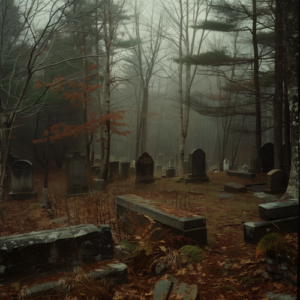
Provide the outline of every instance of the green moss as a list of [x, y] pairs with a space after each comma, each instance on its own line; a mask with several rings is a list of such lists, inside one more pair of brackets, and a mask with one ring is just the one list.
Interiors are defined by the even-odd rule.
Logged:
[[125, 251], [126, 251], [130, 253], [131, 253], [136, 249], [136, 245], [134, 245], [130, 243], [126, 240], [121, 240], [120, 243], [120, 245], [124, 247]]
[[16, 283], [12, 283], [10, 286], [14, 289], [18, 291], [20, 286], [20, 282], [15, 282]]
[[40, 204], [38, 203], [34, 203], [30, 205], [30, 210], [36, 210], [40, 208]]
[[263, 280], [260, 278], [256, 278], [246, 277], [242, 277], [240, 280], [242, 284], [249, 285], [260, 283]]
[[197, 262], [197, 263], [202, 261], [205, 257], [203, 254], [203, 250], [196, 246], [186, 245], [181, 248], [180, 249], [181, 254], [185, 257], [187, 258], [187, 264], [191, 264]]

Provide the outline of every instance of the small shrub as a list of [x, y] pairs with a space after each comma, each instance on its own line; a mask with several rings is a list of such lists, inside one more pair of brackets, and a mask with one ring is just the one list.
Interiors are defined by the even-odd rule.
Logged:
[[184, 259], [185, 257], [186, 259], [187, 264], [197, 263], [200, 262], [205, 259], [205, 256], [203, 254], [203, 250], [197, 246], [187, 245], [180, 248], [180, 252]]

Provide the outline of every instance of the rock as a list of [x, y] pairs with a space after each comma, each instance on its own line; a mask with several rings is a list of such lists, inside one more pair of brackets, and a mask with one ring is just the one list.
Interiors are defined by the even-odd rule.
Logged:
[[220, 194], [219, 193], [218, 198], [222, 199], [231, 198], [235, 196], [232, 194]]
[[285, 278], [284, 277], [281, 281], [281, 283], [287, 287], [292, 288], [294, 288], [296, 285], [291, 281]]
[[267, 264], [273, 266], [277, 266], [279, 263], [279, 259], [276, 257], [272, 258], [267, 255], [266, 256], [266, 260]]
[[167, 265], [162, 263], [158, 262], [155, 267], [155, 271], [154, 272], [156, 277], [158, 275], [167, 269]]
[[171, 290], [172, 286], [173, 286], [173, 282], [164, 280], [160, 280], [155, 284], [153, 292], [153, 300], [167, 300]]
[[267, 271], [273, 274], [278, 274], [283, 275], [284, 271], [278, 270], [278, 268], [276, 267], [272, 267], [274, 266], [267, 265]]
[[283, 278], [283, 275], [279, 274], [275, 274], [274, 277], [276, 280], [279, 280]]
[[284, 277], [285, 277], [291, 280], [295, 277], [294, 273], [289, 270], [284, 272]]
[[274, 277], [272, 274], [266, 271], [262, 273], [263, 278], [268, 279], [273, 279]]
[[275, 294], [272, 292], [268, 292], [264, 295], [271, 300], [296, 300], [296, 297], [292, 297], [291, 295], [287, 294], [279, 293]]
[[285, 265], [287, 264], [282, 263], [278, 265], [278, 269], [284, 271], [285, 271], [289, 268]]
[[181, 283], [179, 284], [174, 284], [172, 289], [171, 292], [170, 298], [173, 299], [174, 299], [195, 300], [197, 297], [197, 292], [198, 292], [196, 284], [189, 285], [185, 283]]

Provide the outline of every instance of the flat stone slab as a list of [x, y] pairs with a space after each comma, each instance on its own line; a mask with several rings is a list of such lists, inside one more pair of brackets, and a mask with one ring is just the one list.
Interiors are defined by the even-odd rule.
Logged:
[[38, 191], [36, 190], [35, 190], [31, 192], [11, 192], [7, 194], [8, 200], [18, 200], [22, 201], [23, 200], [27, 200], [36, 199], [38, 195]]
[[79, 225], [35, 232], [18, 235], [0, 237], [0, 258], [1, 256], [0, 267], [1, 274], [8, 282], [12, 277], [14, 280], [18, 277], [22, 278], [30, 276], [34, 276], [38, 273], [47, 275], [54, 270], [62, 271], [60, 270], [69, 270], [81, 264], [88, 264], [112, 258], [112, 235], [109, 225], [100, 225], [98, 228], [91, 224], [82, 224]]
[[160, 280], [155, 284], [153, 292], [153, 300], [165, 300], [169, 299], [169, 296], [173, 283], [172, 281]]
[[243, 178], [253, 179], [257, 177], [256, 176], [255, 173], [243, 172], [234, 171], [228, 170], [227, 173], [228, 176], [235, 176]]
[[232, 194], [220, 194], [217, 196], [221, 199], [231, 198], [235, 196]]
[[297, 216], [298, 212], [299, 200], [287, 200], [289, 201], [270, 203], [260, 204], [259, 207], [259, 214], [261, 219], [268, 221], [273, 220], [290, 217]]
[[[278, 226], [280, 230], [282, 230], [288, 233], [294, 233], [298, 232], [298, 216], [294, 217], [291, 217], [282, 219], [274, 220], [273, 219], [272, 223], [263, 221], [261, 222], [250, 222], [244, 223], [244, 242], [248, 244], [257, 244], [260, 240], [263, 237], [267, 234], [271, 232], [270, 229], [277, 229], [276, 225], [277, 226]], [[276, 226], [272, 224], [273, 222]]]
[[[100, 279], [105, 278], [109, 279], [112, 286], [120, 285], [127, 282], [127, 266], [122, 263], [111, 263], [104, 266], [99, 266], [87, 273], [84, 272], [87, 277], [92, 277], [96, 279]], [[51, 281], [50, 275], [49, 281], [44, 283], [38, 284], [29, 285], [25, 290], [26, 295], [29, 297], [36, 297], [40, 295], [45, 295], [50, 292], [54, 289], [60, 288], [64, 291], [64, 282], [68, 278], [62, 275], [58, 280]], [[44, 280], [48, 280], [45, 277]]]
[[245, 186], [243, 186], [233, 182], [229, 183], [226, 183], [224, 186], [224, 190], [225, 192], [236, 193], [247, 193], [247, 187]]
[[168, 229], [172, 229], [172, 232], [177, 235], [182, 235], [189, 238], [193, 239], [201, 245], [207, 245], [207, 239], [206, 218], [200, 216], [198, 217], [186, 217], [188, 218], [173, 216], [169, 215], [161, 211], [154, 206], [156, 205], [147, 200], [142, 198], [135, 195], [127, 195], [125, 196], [117, 196], [116, 199], [117, 213], [118, 217], [122, 217], [131, 212], [148, 216]]
[[298, 297], [293, 297], [289, 294], [277, 293], [274, 294], [273, 292], [268, 292], [264, 295], [271, 300], [296, 300], [297, 298]]
[[177, 299], [192, 300], [196, 300], [198, 291], [197, 286], [196, 284], [189, 285], [185, 283], [182, 283], [178, 284], [178, 283], [173, 285], [170, 296], [170, 299]]

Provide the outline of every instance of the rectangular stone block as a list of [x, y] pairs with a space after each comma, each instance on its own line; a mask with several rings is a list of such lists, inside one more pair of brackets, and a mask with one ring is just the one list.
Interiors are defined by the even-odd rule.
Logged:
[[290, 217], [297, 216], [298, 212], [299, 200], [294, 199], [292, 200], [282, 202], [278, 202], [262, 204], [259, 205], [259, 214], [261, 219], [268, 221], [273, 220]]
[[234, 193], [247, 193], [247, 187], [245, 186], [243, 186], [233, 182], [229, 183], [226, 183], [224, 186], [224, 190], [225, 192]]
[[[277, 226], [278, 226], [280, 230], [282, 230], [288, 233], [294, 233], [298, 232], [298, 217], [289, 217], [291, 218], [286, 218], [277, 220], [273, 220], [272, 223], [263, 221], [261, 222], [250, 222], [244, 223], [244, 242], [250, 244], [257, 244], [260, 240], [263, 237], [267, 234], [273, 232], [272, 229], [277, 229], [276, 225]], [[276, 226], [272, 224], [273, 222]]]
[[38, 195], [38, 191], [36, 189], [35, 191], [29, 192], [11, 192], [7, 194], [7, 196], [9, 200], [25, 200], [36, 199]]
[[238, 177], [251, 179], [256, 178], [256, 177], [255, 173], [243, 172], [234, 171], [228, 170], [227, 173], [228, 176], [236, 176]]
[[67, 270], [81, 264], [87, 264], [108, 259], [112, 257], [112, 237], [109, 225], [100, 225], [98, 228], [91, 224], [83, 224], [74, 226], [66, 227], [55, 229], [10, 236], [0, 237], [0, 271], [1, 277], [9, 278], [11, 276], [32, 276], [54, 270]]
[[172, 178], [176, 176], [176, 170], [174, 169], [167, 169], [166, 172], [166, 177], [168, 178]]
[[124, 216], [128, 213], [133, 212], [148, 216], [158, 223], [162, 224], [164, 229], [172, 229], [173, 233], [177, 235], [182, 235], [190, 238], [196, 241], [201, 245], [207, 244], [206, 218], [202, 217], [188, 217], [188, 218], [172, 216], [165, 213], [159, 210], [148, 200], [142, 198], [135, 195], [127, 195], [125, 196], [117, 196], [116, 199], [117, 213], [119, 218], [120, 217]]

